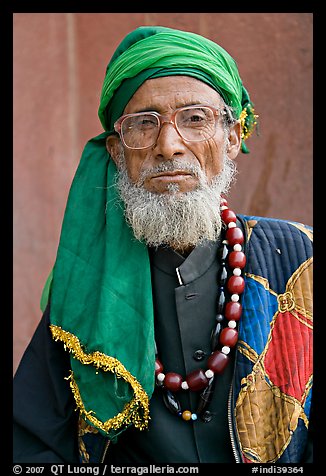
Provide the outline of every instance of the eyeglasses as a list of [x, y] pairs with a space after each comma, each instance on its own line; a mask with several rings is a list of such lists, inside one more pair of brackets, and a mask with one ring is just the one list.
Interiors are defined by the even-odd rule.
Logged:
[[155, 145], [160, 133], [163, 123], [172, 124], [182, 139], [191, 142], [197, 142], [206, 141], [212, 138], [216, 131], [216, 127], [217, 121], [220, 115], [225, 115], [226, 111], [209, 106], [199, 104], [176, 109], [172, 114], [169, 120], [164, 116], [154, 111], [136, 113], [123, 115], [115, 122], [114, 127], [115, 131], [119, 134], [124, 146], [130, 149], [143, 149], [151, 147]]

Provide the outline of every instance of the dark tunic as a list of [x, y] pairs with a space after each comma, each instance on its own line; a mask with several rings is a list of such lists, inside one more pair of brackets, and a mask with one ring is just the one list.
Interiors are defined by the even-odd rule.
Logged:
[[[217, 257], [218, 243], [209, 243], [204, 246], [197, 246], [186, 259], [169, 248], [160, 248], [156, 251], [150, 250], [155, 310], [155, 333], [159, 358], [164, 366], [164, 372], [178, 372], [184, 377], [194, 369], [207, 369], [207, 358], [210, 353], [210, 335], [215, 321], [219, 266]], [[164, 463], [235, 462], [230, 443], [227, 415], [227, 403], [232, 373], [232, 363], [222, 375], [217, 377], [213, 399], [205, 415], [205, 421], [199, 418], [196, 422], [185, 421], [169, 412], [163, 403], [161, 390], [156, 388], [150, 403], [151, 419], [148, 432], [130, 429], [119, 437], [117, 444], [112, 444], [107, 455], [107, 461], [117, 464]], [[198, 402], [198, 392], [181, 391], [176, 394], [183, 410], [188, 409], [195, 413]], [[177, 267], [183, 284], [181, 286], [176, 272]]]
[[49, 306], [45, 312], [23, 357], [15, 375], [13, 387], [13, 443], [14, 447], [13, 462], [18, 463], [78, 463], [77, 430], [78, 413], [74, 411], [76, 406], [68, 381], [64, 379], [69, 375], [70, 363], [70, 353], [63, 350], [63, 344], [53, 341], [49, 327]]

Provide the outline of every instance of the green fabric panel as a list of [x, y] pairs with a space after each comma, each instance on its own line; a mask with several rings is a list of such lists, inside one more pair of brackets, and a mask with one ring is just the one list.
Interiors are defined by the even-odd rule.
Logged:
[[[153, 311], [149, 259], [146, 246], [134, 239], [131, 229], [126, 224], [122, 211], [123, 207], [118, 196], [114, 183], [116, 168], [105, 148], [106, 132], [88, 142], [85, 148], [71, 188], [65, 213], [57, 256], [54, 268], [51, 296], [51, 323], [78, 338], [86, 355], [97, 351], [118, 360], [137, 381], [150, 398], [154, 387], [154, 342]], [[97, 369], [95, 361], [92, 365], [83, 365], [71, 354], [72, 368], [86, 410], [95, 412], [97, 418], [104, 422], [113, 417], [118, 408], [122, 411], [125, 403], [133, 393], [129, 384], [119, 379], [119, 392], [113, 384], [115, 380], [113, 373]], [[122, 400], [121, 395], [129, 396]]]

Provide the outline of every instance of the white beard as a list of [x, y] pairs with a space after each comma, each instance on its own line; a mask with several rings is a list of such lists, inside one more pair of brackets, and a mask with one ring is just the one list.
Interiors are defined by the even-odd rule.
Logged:
[[[226, 195], [236, 175], [236, 165], [225, 153], [223, 171], [218, 175], [214, 177], [210, 184], [200, 167], [185, 163], [184, 160], [171, 160], [142, 174], [138, 183], [134, 184], [129, 180], [123, 152], [119, 158], [119, 168], [117, 180], [117, 184], [120, 195], [125, 205], [125, 218], [132, 228], [136, 238], [150, 246], [157, 247], [163, 245], [168, 245], [175, 249], [182, 251], [194, 247], [204, 241], [209, 240], [216, 241], [221, 233], [222, 224], [220, 213], [220, 201], [222, 195]], [[143, 186], [146, 176], [154, 172], [171, 171], [175, 169], [187, 171], [199, 177], [199, 185], [195, 190], [183, 193], [178, 193], [178, 184], [173, 184], [168, 188], [169, 193], [161, 194], [149, 192]]]

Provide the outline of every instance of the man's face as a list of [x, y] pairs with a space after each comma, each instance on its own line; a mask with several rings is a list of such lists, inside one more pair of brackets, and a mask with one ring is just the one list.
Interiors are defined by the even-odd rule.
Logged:
[[[150, 148], [139, 150], [124, 148], [124, 152], [127, 170], [131, 182], [136, 184], [141, 182], [143, 187], [150, 192], [161, 194], [169, 193], [172, 189], [182, 193], [195, 190], [199, 184], [198, 174], [191, 173], [191, 166], [199, 166], [206, 176], [208, 183], [221, 172], [223, 161], [225, 154], [233, 160], [237, 155], [240, 147], [240, 127], [238, 123], [232, 128], [226, 137], [223, 125], [223, 116], [218, 119], [215, 135], [211, 139], [200, 142], [188, 142], [182, 139], [172, 124], [165, 123], [162, 127], [156, 143]], [[202, 104], [208, 105], [223, 109], [223, 103], [219, 94], [206, 84], [194, 78], [186, 76], [168, 76], [145, 81], [135, 93], [124, 110], [124, 114], [128, 114], [149, 111], [155, 111], [165, 116], [169, 116], [178, 108], [191, 105]], [[178, 158], [178, 162], [187, 164], [185, 171], [180, 164], [180, 170], [154, 172], [156, 167]], [[108, 151], [116, 162], [120, 146], [120, 139], [115, 136], [110, 136], [107, 143]]]

